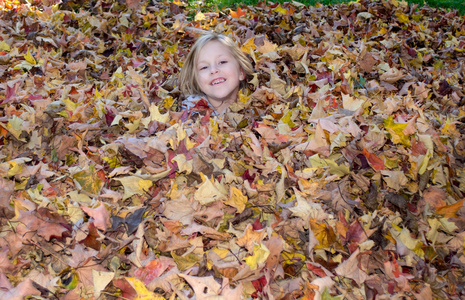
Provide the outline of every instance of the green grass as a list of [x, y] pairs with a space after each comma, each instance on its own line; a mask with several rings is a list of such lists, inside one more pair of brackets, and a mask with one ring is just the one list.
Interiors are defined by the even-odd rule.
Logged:
[[[407, 0], [408, 3], [413, 4], [419, 4], [419, 8], [425, 5], [436, 8], [457, 9], [461, 15], [465, 15], [465, 4], [464, 0]], [[236, 7], [242, 5], [254, 5], [258, 3], [258, 0], [243, 0], [239, 1], [231, 0], [205, 0], [203, 5], [212, 6], [218, 6], [219, 8], [230, 7]], [[322, 0], [318, 1], [314, 0], [302, 0], [297, 2], [312, 6], [318, 3], [326, 5], [332, 5], [344, 2], [351, 2], [347, 0]], [[274, 2], [287, 2], [283, 0], [273, 1]], [[195, 2], [190, 0], [187, 2]], [[291, 0], [286, 1], [290, 2]]]

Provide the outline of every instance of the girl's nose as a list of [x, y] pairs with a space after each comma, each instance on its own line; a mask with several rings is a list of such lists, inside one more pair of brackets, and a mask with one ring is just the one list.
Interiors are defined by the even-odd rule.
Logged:
[[216, 66], [212, 66], [210, 71], [212, 75], [213, 74], [214, 74], [218, 72], [218, 68]]

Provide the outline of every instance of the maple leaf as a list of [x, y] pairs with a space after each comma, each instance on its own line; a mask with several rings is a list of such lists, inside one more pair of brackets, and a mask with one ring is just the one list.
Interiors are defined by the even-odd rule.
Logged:
[[114, 278], [116, 273], [112, 272], [104, 272], [100, 271], [92, 270], [92, 275], [94, 290], [94, 295], [97, 299], [101, 294], [101, 293], [106, 287]]
[[265, 237], [266, 236], [266, 232], [262, 230], [254, 230], [252, 225], [249, 224], [246, 228], [243, 235], [236, 240], [236, 242], [240, 247], [244, 247], [250, 251], [254, 251], [253, 250], [255, 244], [260, 244]]
[[456, 217], [456, 215], [457, 211], [463, 207], [465, 199], [463, 199], [451, 205], [449, 205], [440, 207], [437, 209], [437, 213], [447, 218], [451, 218]]
[[260, 264], [265, 263], [270, 254], [270, 250], [262, 243], [259, 244], [255, 244], [253, 247], [253, 255], [249, 256], [248, 256], [244, 259], [246, 263], [250, 268], [252, 270], [256, 270]]
[[134, 273], [135, 277], [139, 279], [146, 284], [149, 284], [153, 279], [158, 277], [166, 271], [170, 266], [166, 261], [162, 260], [152, 260], [142, 268], [140, 268]]
[[[179, 1], [104, 1], [95, 7], [84, 1], [66, 1], [49, 7], [40, 1], [21, 2], [4, 0], [0, 15], [0, 101], [2, 108], [0, 127], [0, 211], [4, 228], [0, 241], [2, 299], [32, 297], [53, 298], [57, 287], [65, 299], [116, 297], [138, 299], [169, 298], [270, 298], [335, 299], [360, 295], [383, 297], [406, 293], [420, 299], [458, 298], [465, 281], [453, 267], [446, 277], [435, 271], [460, 263], [463, 246], [465, 171], [465, 144], [463, 136], [464, 89], [462, 61], [465, 53], [463, 18], [457, 13], [395, 0], [308, 6], [297, 2], [202, 7]], [[253, 65], [253, 71], [241, 87], [237, 100], [224, 115], [215, 115], [206, 98], [184, 111], [178, 75], [196, 37], [211, 29], [233, 38]], [[49, 266], [53, 272], [40, 272], [40, 266]], [[122, 272], [130, 279], [116, 277]]]
[[244, 210], [246, 206], [247, 201], [247, 197], [246, 196], [242, 194], [241, 190], [235, 187], [231, 187], [230, 192], [230, 194], [228, 200], [224, 201], [224, 203], [233, 207], [237, 208], [237, 213], [242, 213]]
[[238, 7], [236, 12], [232, 10], [230, 10], [230, 13], [231, 17], [236, 18], [236, 19], [246, 15], [246, 12], [244, 11], [239, 7]]
[[350, 257], [339, 265], [335, 270], [335, 271], [338, 275], [350, 278], [354, 280], [359, 285], [363, 283], [368, 277], [368, 275], [364, 271], [359, 268], [359, 263], [358, 256], [360, 252], [358, 248], [356, 251], [352, 253]]
[[104, 184], [103, 180], [101, 178], [95, 170], [95, 166], [94, 165], [90, 165], [88, 169], [78, 172], [72, 176], [79, 183], [82, 188], [83, 189], [88, 192], [95, 195], [98, 195], [100, 191]]
[[36, 211], [24, 211], [20, 210], [18, 215], [16, 216], [16, 220], [23, 223], [29, 230], [38, 232], [36, 233], [43, 237], [48, 241], [53, 237], [60, 238], [67, 235], [66, 234], [69, 230], [67, 222], [60, 216], [55, 213], [51, 212], [47, 209], [43, 208], [40, 208]]
[[15, 288], [11, 288], [10, 290], [6, 291], [0, 291], [0, 296], [2, 299], [9, 300], [15, 300], [24, 299], [25, 297], [35, 295], [39, 296], [42, 294], [41, 293], [38, 289], [34, 287], [32, 280], [28, 279], [26, 279], [18, 284]]
[[137, 176], [126, 176], [128, 177], [115, 178], [115, 180], [117, 180], [121, 182], [124, 188], [124, 191], [123, 200], [127, 199], [135, 195], [145, 195], [147, 194], [149, 189], [152, 185], [153, 184], [151, 180], [147, 180], [139, 177]]
[[94, 219], [94, 221], [95, 227], [105, 232], [107, 228], [110, 224], [110, 218], [109, 213], [103, 202], [101, 202], [100, 205], [95, 208], [86, 207], [84, 206], [80, 208], [87, 214]]
[[371, 167], [376, 171], [385, 170], [384, 161], [374, 154], [369, 152], [368, 151], [368, 150], [364, 148], [362, 152], [362, 153], [366, 158]]

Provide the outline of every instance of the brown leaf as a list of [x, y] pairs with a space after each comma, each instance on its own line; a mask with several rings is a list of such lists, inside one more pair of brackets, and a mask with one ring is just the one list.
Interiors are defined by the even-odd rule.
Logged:
[[336, 273], [341, 276], [353, 279], [358, 285], [359, 285], [365, 282], [368, 277], [368, 275], [363, 271], [359, 268], [359, 249], [356, 250], [356, 251], [352, 253], [350, 257], [339, 265], [335, 270]]
[[366, 72], [371, 72], [374, 66], [376, 65], [377, 61], [374, 56], [371, 53], [367, 53], [360, 59], [359, 64], [361, 69]]
[[425, 201], [427, 203], [432, 207], [436, 209], [446, 206], [446, 201], [445, 203], [446, 197], [446, 193], [444, 190], [434, 186], [430, 186], [423, 194], [423, 198]]

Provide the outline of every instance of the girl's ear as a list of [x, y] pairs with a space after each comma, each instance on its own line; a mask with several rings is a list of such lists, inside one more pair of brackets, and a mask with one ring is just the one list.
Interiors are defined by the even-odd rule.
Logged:
[[244, 73], [242, 69], [240, 72], [240, 78], [239, 76], [240, 81], [244, 80], [246, 78]]

